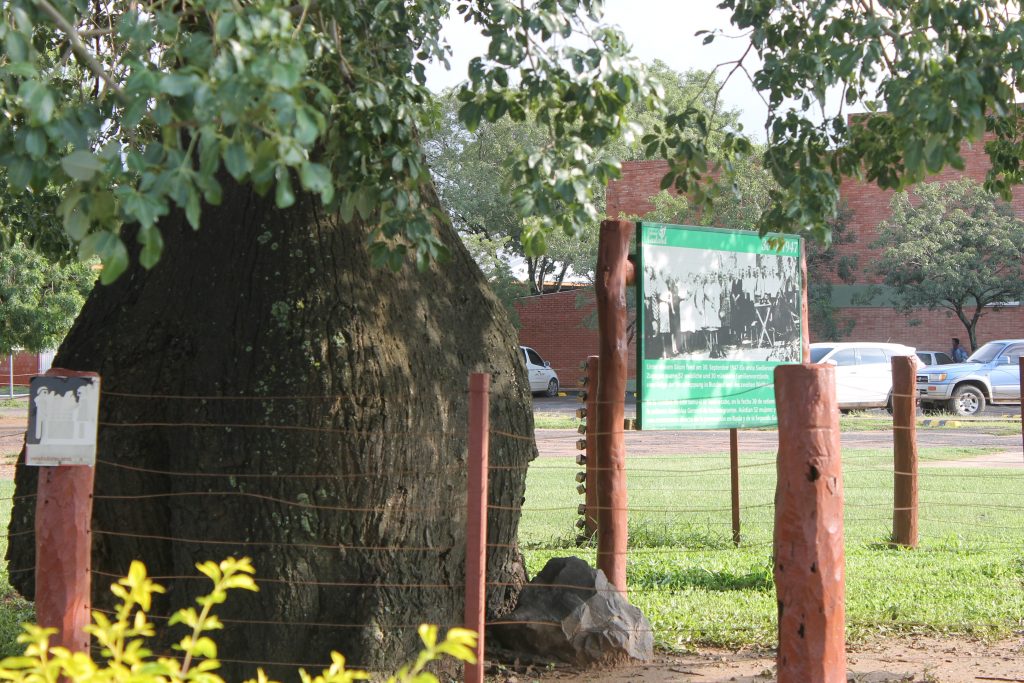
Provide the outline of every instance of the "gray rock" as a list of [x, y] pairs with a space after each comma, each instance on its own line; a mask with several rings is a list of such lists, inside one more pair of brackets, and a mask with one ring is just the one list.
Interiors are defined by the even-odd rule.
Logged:
[[540, 573], [523, 588], [516, 610], [491, 624], [488, 630], [488, 643], [520, 660], [548, 661], [557, 660], [580, 666], [615, 663], [628, 660], [648, 661], [653, 655], [653, 638], [650, 625], [639, 609], [633, 606], [610, 584], [602, 571], [593, 569], [583, 560], [573, 557], [551, 559]]

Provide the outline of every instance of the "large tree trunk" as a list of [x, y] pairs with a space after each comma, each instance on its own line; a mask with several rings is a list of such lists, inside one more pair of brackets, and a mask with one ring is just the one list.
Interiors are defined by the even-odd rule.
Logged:
[[[449, 225], [437, 228], [454, 256], [420, 273], [410, 266], [397, 273], [369, 266], [366, 228], [323, 213], [313, 199], [279, 212], [270, 200], [231, 184], [221, 206], [205, 208], [202, 229], [195, 234], [180, 215], [161, 222], [167, 250], [152, 272], [135, 267], [109, 287], [98, 286], [57, 356], [55, 367], [99, 371], [103, 382], [94, 521], [94, 601], [110, 606], [109, 582], [140, 558], [170, 591], [153, 611], [166, 616], [209, 588], [193, 567], [199, 560], [252, 556], [262, 591], [233, 593], [221, 611], [227, 628], [215, 634], [228, 681], [253, 673], [258, 663], [322, 664], [334, 648], [356, 665], [377, 669], [391, 666], [417, 648], [416, 625], [426, 621], [448, 626], [461, 623], [464, 590], [467, 378], [470, 371], [492, 372], [491, 430], [532, 437], [529, 387], [517, 356], [515, 331]], [[523, 573], [515, 542], [527, 463], [536, 455], [532, 438], [491, 437], [491, 497], [489, 572], [491, 612], [501, 611]], [[32, 526], [35, 470], [19, 466], [8, 559], [11, 567], [31, 567], [35, 556]], [[33, 596], [32, 573], [12, 574], [16, 589]], [[295, 681], [295, 667], [270, 665], [271, 673]]]

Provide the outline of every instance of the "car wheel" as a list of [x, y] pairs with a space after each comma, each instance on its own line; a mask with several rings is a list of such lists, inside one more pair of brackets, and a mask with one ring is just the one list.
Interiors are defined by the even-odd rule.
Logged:
[[558, 380], [554, 378], [549, 381], [545, 395], [549, 397], [554, 397], [558, 395], [559, 385]]
[[949, 411], [961, 417], [969, 417], [982, 413], [985, 407], [985, 399], [983, 393], [977, 387], [970, 385], [963, 385], [956, 388], [953, 393], [948, 405]]
[[893, 400], [891, 392], [888, 397], [885, 405], [885, 409], [889, 415], [892, 415], [894, 411]]

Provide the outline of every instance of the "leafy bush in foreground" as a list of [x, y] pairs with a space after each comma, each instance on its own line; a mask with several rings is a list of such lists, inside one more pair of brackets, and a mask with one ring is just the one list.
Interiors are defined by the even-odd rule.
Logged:
[[[25, 646], [24, 655], [5, 658], [0, 663], [0, 679], [20, 683], [58, 683], [62, 677], [73, 683], [225, 683], [215, 672], [219, 667], [216, 643], [207, 633], [224, 627], [213, 611], [214, 606], [225, 601], [228, 589], [259, 590], [253, 578], [255, 571], [249, 559], [228, 558], [218, 564], [210, 561], [196, 565], [198, 570], [212, 580], [211, 593], [196, 599], [200, 609], [190, 607], [179, 610], [169, 621], [169, 625], [182, 624], [191, 629], [174, 648], [182, 653], [179, 657], [155, 656], [145, 642], [157, 633], [148, 616], [153, 594], [164, 592], [164, 588], [150, 579], [143, 562], [133, 561], [128, 575], [111, 586], [111, 590], [120, 601], [113, 620], [101, 613], [93, 611], [93, 623], [86, 629], [100, 647], [103, 661], [95, 662], [90, 654], [50, 645], [50, 637], [57, 633], [56, 629], [26, 623], [17, 641]], [[460, 628], [450, 629], [443, 641], [437, 642], [437, 626], [423, 624], [418, 628], [424, 647], [416, 661], [403, 667], [388, 679], [389, 683], [435, 683], [438, 679], [424, 669], [428, 663], [447, 655], [466, 662], [475, 663], [476, 632]], [[332, 651], [330, 667], [315, 677], [300, 669], [301, 683], [344, 683], [370, 679], [370, 673], [346, 668], [344, 655]], [[245, 683], [275, 683], [259, 668], [256, 678]]]

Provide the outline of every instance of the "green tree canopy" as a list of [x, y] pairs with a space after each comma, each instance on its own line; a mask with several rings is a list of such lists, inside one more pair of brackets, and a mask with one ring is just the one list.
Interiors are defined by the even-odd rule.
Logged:
[[[531, 293], [540, 294], [550, 282], [558, 289], [568, 273], [590, 280], [595, 263], [598, 221], [576, 224], [573, 230], [552, 230], [538, 217], [524, 217], [515, 199], [519, 181], [514, 160], [545, 151], [558, 134], [535, 116], [519, 120], [505, 118], [492, 122], [482, 121], [472, 132], [460, 118], [459, 91], [451, 90], [439, 96], [438, 111], [425, 146], [442, 202], [460, 232], [509, 237], [514, 252], [525, 261]], [[617, 164], [619, 159], [645, 159], [645, 152], [638, 133], [656, 126], [666, 112], [682, 112], [692, 108], [705, 114], [711, 125], [708, 143], [715, 150], [726, 131], [736, 131], [740, 112], [726, 107], [719, 97], [714, 73], [692, 70], [680, 74], [658, 60], [646, 66], [647, 74], [661, 96], [659, 100], [634, 100], [625, 108], [624, 117], [631, 123], [601, 145], [598, 151], [601, 158]], [[594, 188], [594, 202], [600, 216], [605, 214], [604, 186]], [[691, 139], [702, 139], [701, 131], [693, 127], [684, 133]], [[745, 186], [747, 166], [740, 167], [738, 183]], [[557, 211], [572, 211], [572, 201], [565, 201]]]
[[0, 355], [9, 354], [15, 347], [34, 352], [55, 349], [71, 327], [96, 279], [96, 275], [87, 263], [73, 262], [67, 264], [51, 261], [20, 241], [5, 245], [0, 254]]
[[974, 349], [978, 347], [977, 328], [980, 318], [1002, 303], [1024, 299], [1024, 222], [1013, 214], [1012, 208], [984, 190], [979, 183], [966, 179], [948, 183], [921, 183], [911, 191], [897, 194], [891, 202], [892, 216], [879, 226], [879, 238], [874, 245], [885, 249], [875, 269], [894, 290], [896, 308], [908, 314], [920, 307], [950, 310], [964, 325]]

